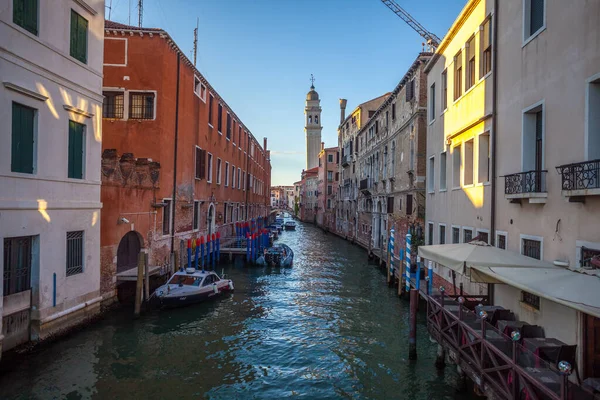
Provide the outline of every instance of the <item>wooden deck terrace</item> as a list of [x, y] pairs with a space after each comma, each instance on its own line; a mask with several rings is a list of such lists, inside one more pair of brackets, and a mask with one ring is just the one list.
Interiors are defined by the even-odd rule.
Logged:
[[[137, 281], [138, 273], [138, 269], [139, 268], [136, 267], [117, 273], [116, 276], [117, 281]], [[158, 275], [164, 275], [167, 273], [168, 269], [166, 266], [149, 266], [149, 276]]]
[[490, 398], [496, 399], [565, 400], [590, 400], [597, 399], [594, 394], [569, 380], [569, 376], [558, 371], [557, 366], [550, 363], [539, 357], [526, 347], [527, 338], [518, 338], [515, 334], [515, 340], [503, 334], [485, 318], [480, 318], [476, 313], [454, 299], [459, 296], [430, 295], [421, 291], [421, 295], [427, 302], [427, 327], [431, 336], [448, 351], [450, 357], [484, 392]]

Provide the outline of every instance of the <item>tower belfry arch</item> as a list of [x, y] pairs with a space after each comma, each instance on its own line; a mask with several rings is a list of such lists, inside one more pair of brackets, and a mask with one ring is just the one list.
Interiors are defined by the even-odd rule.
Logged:
[[321, 118], [321, 109], [319, 96], [315, 89], [314, 84], [315, 78], [311, 73], [311, 84], [310, 91], [307, 93], [305, 107], [305, 124], [306, 146], [306, 168], [307, 170], [318, 166], [318, 157], [321, 147], [321, 135], [322, 131]]

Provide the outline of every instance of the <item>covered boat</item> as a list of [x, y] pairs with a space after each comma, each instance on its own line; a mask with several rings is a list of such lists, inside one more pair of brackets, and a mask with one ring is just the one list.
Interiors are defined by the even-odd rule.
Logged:
[[213, 271], [202, 271], [189, 268], [185, 270], [181, 269], [172, 276], [167, 283], [157, 288], [153, 295], [162, 307], [179, 307], [204, 301], [223, 293], [232, 292], [234, 289], [233, 281], [221, 278]]
[[293, 261], [294, 253], [290, 247], [284, 244], [278, 244], [274, 246], [264, 250], [264, 254], [259, 257], [256, 262], [259, 265], [263, 265], [275, 267], [290, 267], [293, 265]]

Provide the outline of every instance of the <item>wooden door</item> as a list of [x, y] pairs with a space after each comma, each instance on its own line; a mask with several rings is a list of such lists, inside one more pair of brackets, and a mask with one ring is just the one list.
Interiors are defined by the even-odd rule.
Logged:
[[583, 372], [583, 378], [591, 377], [600, 378], [600, 318], [597, 318], [587, 315], [584, 324], [584, 331], [585, 339], [584, 344], [583, 361], [584, 365]]
[[117, 273], [129, 270], [137, 267], [138, 258], [141, 248], [140, 240], [137, 233], [133, 231], [130, 231], [122, 238], [119, 244], [117, 254]]

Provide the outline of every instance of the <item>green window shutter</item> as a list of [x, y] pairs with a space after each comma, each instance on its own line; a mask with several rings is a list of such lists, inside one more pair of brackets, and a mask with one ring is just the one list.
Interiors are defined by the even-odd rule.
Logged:
[[78, 27], [77, 18], [77, 14], [75, 11], [71, 10], [71, 14], [70, 35], [70, 53], [71, 57], [77, 58], [77, 42], [78, 34], [77, 36]]
[[79, 56], [78, 58], [82, 63], [87, 63], [87, 39], [88, 21], [82, 17], [78, 15], [78, 20], [79, 25], [78, 30], [78, 52]]
[[32, 174], [33, 170], [34, 140], [34, 120], [35, 110], [17, 103], [13, 103], [12, 110], [12, 136], [11, 171]]
[[25, 13], [24, 9], [25, 5], [25, 1], [23, 0], [14, 0], [13, 3], [13, 22], [18, 25], [22, 27], [24, 27], [24, 17]]
[[83, 179], [83, 166], [84, 134], [84, 125], [77, 123], [73, 121], [69, 121], [69, 137], [68, 160], [68, 177], [75, 179]]
[[13, 22], [18, 25], [27, 30], [35, 35], [39, 34], [38, 33], [37, 23], [38, 15], [38, 0], [13, 0]]

